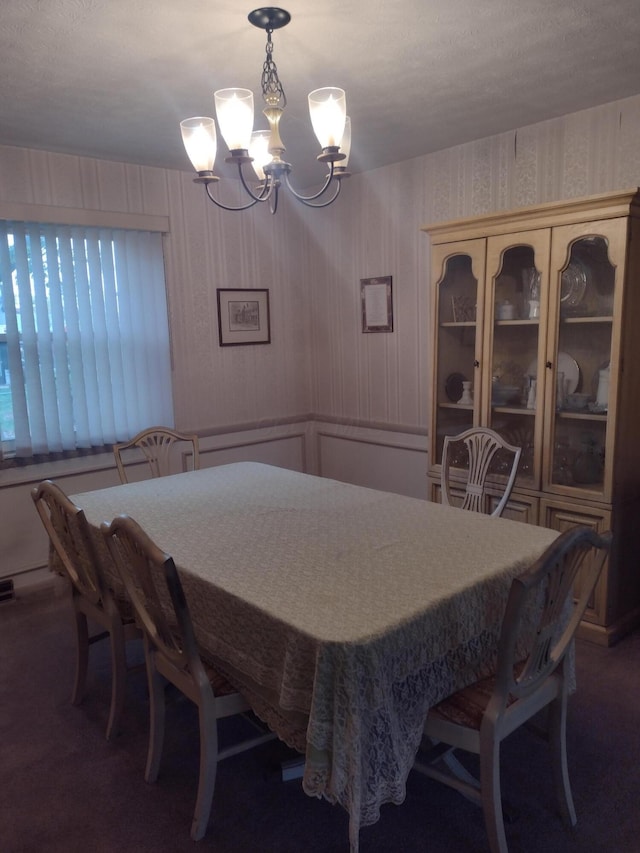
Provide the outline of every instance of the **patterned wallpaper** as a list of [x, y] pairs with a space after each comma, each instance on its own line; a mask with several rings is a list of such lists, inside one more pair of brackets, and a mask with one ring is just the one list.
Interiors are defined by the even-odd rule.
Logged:
[[[376, 424], [423, 431], [428, 421], [427, 380], [429, 343], [428, 312], [428, 239], [419, 227], [427, 223], [640, 185], [640, 95], [351, 177], [334, 207], [311, 212], [284, 196], [277, 216], [257, 208], [240, 214], [221, 212], [208, 203], [188, 173], [95, 160], [41, 151], [0, 147], [0, 209], [7, 202], [169, 216], [171, 232], [164, 241], [172, 338], [176, 419], [178, 427], [203, 430], [315, 413], [349, 424]], [[270, 288], [272, 345], [221, 348], [218, 344], [216, 296], [216, 287]], [[359, 279], [387, 275], [394, 277], [394, 333], [362, 334]]]
[[[638, 186], [640, 182], [640, 96], [620, 101], [470, 143], [350, 178], [341, 202], [340, 216], [328, 223], [321, 239], [312, 245], [313, 287], [310, 297], [313, 308], [314, 356], [314, 411], [350, 422], [370, 421], [412, 429], [425, 429], [428, 421], [427, 374], [429, 367], [428, 287], [429, 252], [428, 237], [418, 229], [424, 224]], [[393, 275], [395, 322], [394, 334], [362, 334], [360, 330], [358, 296], [359, 278]]]

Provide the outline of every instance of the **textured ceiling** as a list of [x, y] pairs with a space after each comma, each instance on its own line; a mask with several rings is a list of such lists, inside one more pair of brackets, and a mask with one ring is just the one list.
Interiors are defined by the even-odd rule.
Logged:
[[[315, 161], [318, 146], [310, 128], [305, 96], [311, 89], [327, 85], [342, 86], [347, 92], [347, 107], [353, 126], [352, 172], [366, 170], [640, 93], [640, 3], [636, 0], [399, 0], [395, 3], [372, 0], [287, 0], [285, 6], [293, 17], [289, 26], [274, 33], [274, 56], [289, 102], [280, 128], [296, 183], [308, 187], [325, 173]], [[0, 11], [0, 143], [180, 169], [190, 169], [180, 138], [178, 120], [194, 115], [214, 115], [213, 90], [233, 85], [251, 88], [259, 105], [259, 82], [264, 56], [265, 33], [248, 24], [247, 15], [255, 6], [239, 6], [235, 0], [2, 0]]]

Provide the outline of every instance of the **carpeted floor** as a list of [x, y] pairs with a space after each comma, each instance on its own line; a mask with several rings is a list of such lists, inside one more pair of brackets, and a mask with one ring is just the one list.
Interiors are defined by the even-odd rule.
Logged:
[[[70, 705], [74, 651], [66, 600], [52, 593], [0, 605], [0, 849], [4, 853], [152, 853], [202, 850], [217, 853], [348, 853], [347, 814], [340, 808], [305, 796], [298, 781], [282, 783], [273, 770], [288, 752], [278, 741], [220, 763], [211, 820], [206, 838], [196, 845], [188, 838], [196, 787], [198, 755], [197, 719], [193, 708], [183, 700], [171, 705], [167, 720], [167, 734], [160, 778], [153, 787], [142, 780], [147, 744], [147, 703], [144, 671], [132, 674], [120, 733], [112, 744], [104, 739], [110, 688], [108, 650], [104, 643], [92, 648], [89, 694], [80, 708]], [[511, 853], [640, 853], [640, 631], [608, 650], [581, 642], [577, 644], [578, 690], [569, 703], [569, 762], [579, 826], [568, 832], [556, 813], [545, 745], [527, 731], [517, 731], [503, 747], [503, 791], [516, 818], [506, 829]], [[384, 806], [380, 822], [361, 831], [361, 853], [482, 853], [487, 847], [481, 810], [455, 793], [417, 774], [410, 775], [404, 804]], [[133, 650], [142, 662], [141, 648]]]

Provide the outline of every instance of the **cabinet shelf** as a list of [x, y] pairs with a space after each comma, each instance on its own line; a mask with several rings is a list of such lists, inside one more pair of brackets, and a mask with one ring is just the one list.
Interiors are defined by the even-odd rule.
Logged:
[[540, 322], [538, 318], [533, 318], [531, 319], [528, 318], [524, 319], [495, 319], [495, 326], [539, 326], [539, 322]]
[[610, 324], [613, 323], [613, 317], [610, 315], [599, 315], [597, 316], [561, 316], [561, 323], [569, 325], [578, 324], [593, 324], [606, 323]]
[[597, 421], [606, 423], [608, 414], [604, 413], [587, 412], [570, 410], [559, 410], [556, 414], [560, 419], [590, 421]]
[[529, 409], [523, 406], [509, 405], [492, 405], [492, 412], [522, 415], [530, 417], [534, 417], [536, 413], [536, 409]]

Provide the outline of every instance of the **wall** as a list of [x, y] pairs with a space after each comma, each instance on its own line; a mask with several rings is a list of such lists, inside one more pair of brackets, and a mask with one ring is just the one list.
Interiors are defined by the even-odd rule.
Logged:
[[[214, 449], [206, 464], [236, 458], [274, 458], [277, 463], [377, 487], [425, 497], [428, 351], [428, 238], [418, 229], [426, 223], [640, 185], [640, 100], [639, 96], [351, 177], [337, 203], [327, 210], [309, 211], [285, 197], [276, 217], [258, 208], [241, 214], [221, 213], [209, 203], [187, 173], [0, 146], [0, 204], [21, 203], [170, 217], [170, 232], [164, 241], [171, 326], [176, 426], [203, 433]], [[34, 545], [34, 516], [27, 493], [31, 483], [47, 473], [34, 467], [16, 481], [12, 471], [0, 471], [0, 529], [1, 577], [44, 563], [42, 543]], [[216, 287], [269, 287], [271, 298], [273, 343], [269, 346], [219, 348], [217, 341]], [[359, 279], [391, 274], [394, 288], [394, 334], [363, 334], [361, 330]], [[75, 491], [107, 484], [114, 475], [110, 458], [101, 470], [83, 472], [69, 466], [55, 475], [72, 477]]]

